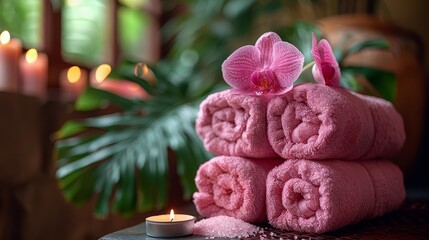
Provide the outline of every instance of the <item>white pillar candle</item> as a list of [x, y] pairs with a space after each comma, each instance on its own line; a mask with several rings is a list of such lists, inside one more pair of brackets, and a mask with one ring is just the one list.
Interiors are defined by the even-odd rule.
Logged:
[[68, 69], [62, 71], [61, 73], [60, 80], [61, 92], [63, 97], [67, 99], [74, 99], [80, 94], [83, 92], [87, 84], [88, 76], [87, 71], [81, 69], [77, 66], [73, 66]]
[[10, 91], [17, 92], [19, 88], [19, 68], [18, 66], [19, 58], [22, 52], [22, 48], [20, 40], [15, 39], [11, 39], [8, 31], [3, 31], [0, 35], [0, 90]]
[[46, 98], [47, 84], [48, 59], [46, 54], [41, 53], [39, 54], [36, 49], [29, 49], [25, 55], [26, 56], [21, 56], [20, 63], [20, 69], [22, 80], [22, 93], [25, 94], [35, 96], [44, 99]]

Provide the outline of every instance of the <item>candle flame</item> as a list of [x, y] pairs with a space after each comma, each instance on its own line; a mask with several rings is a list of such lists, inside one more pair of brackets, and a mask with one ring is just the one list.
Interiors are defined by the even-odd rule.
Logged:
[[174, 211], [175, 210], [171, 209], [170, 214], [170, 221], [171, 223], [174, 219]]
[[145, 75], [149, 72], [148, 68], [146, 64], [144, 64], [142, 68], [142, 74]]
[[156, 77], [153, 72], [146, 64], [142, 63], [137, 63], [134, 67], [134, 75], [137, 77], [141, 78], [146, 81], [150, 84], [155, 84], [157, 80]]
[[134, 68], [134, 75], [138, 77], [144, 78], [145, 75], [149, 73], [149, 70], [146, 64], [142, 63], [137, 63]]
[[99, 83], [103, 82], [107, 77], [110, 73], [111, 72], [111, 68], [110, 65], [106, 64], [102, 64], [96, 69], [95, 76], [96, 81]]
[[69, 68], [67, 72], [67, 79], [71, 84], [78, 82], [81, 76], [81, 69], [77, 66], [73, 66]]
[[0, 41], [2, 45], [3, 45], [7, 44], [10, 40], [10, 33], [7, 31], [3, 31], [0, 35]]
[[36, 49], [32, 48], [27, 51], [25, 56], [26, 60], [28, 63], [32, 63], [36, 62], [38, 57], [38, 53]]

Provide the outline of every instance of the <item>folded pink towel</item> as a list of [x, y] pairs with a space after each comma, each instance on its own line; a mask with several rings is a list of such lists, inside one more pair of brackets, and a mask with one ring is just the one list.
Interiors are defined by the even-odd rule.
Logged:
[[390, 162], [382, 160], [345, 161], [335, 160], [318, 161], [302, 160], [290, 160], [271, 170], [267, 178], [267, 211], [268, 219], [271, 225], [279, 229], [315, 233], [320, 233], [335, 230], [346, 225], [355, 223], [362, 220], [380, 216], [399, 207], [405, 198], [405, 194], [402, 171]]
[[332, 87], [320, 84], [300, 84], [285, 94], [271, 100], [268, 106], [267, 120], [268, 124], [268, 138], [274, 150], [282, 157], [288, 159], [368, 159], [394, 156], [402, 147], [405, 140], [405, 132], [402, 118], [391, 103], [382, 99], [353, 93], [345, 89]]
[[268, 100], [260, 96], [252, 96], [235, 93], [230, 90], [226, 90], [221, 92], [215, 93], [209, 96], [201, 103], [198, 117], [196, 121], [196, 129], [203, 142], [206, 149], [211, 152], [218, 155], [239, 156], [257, 158], [277, 157], [268, 140], [267, 134], [266, 115], [266, 111]]
[[285, 161], [281, 159], [248, 159], [240, 157], [224, 156], [218, 156], [201, 165], [197, 173], [195, 181], [199, 192], [193, 193], [194, 203], [198, 212], [204, 217], [210, 217], [224, 215], [240, 219], [249, 222], [261, 222], [266, 220], [265, 194], [266, 190], [266, 178], [270, 169], [278, 165]]

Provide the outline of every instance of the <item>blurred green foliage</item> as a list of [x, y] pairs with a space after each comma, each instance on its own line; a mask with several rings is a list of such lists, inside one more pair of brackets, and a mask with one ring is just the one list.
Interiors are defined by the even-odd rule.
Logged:
[[35, 48], [39, 47], [41, 43], [42, 31], [41, 25], [42, 21], [41, 17], [42, 9], [42, 0], [0, 0], [0, 31], [7, 30], [11, 33], [12, 37], [19, 38], [23, 43], [24, 47], [29, 48]]

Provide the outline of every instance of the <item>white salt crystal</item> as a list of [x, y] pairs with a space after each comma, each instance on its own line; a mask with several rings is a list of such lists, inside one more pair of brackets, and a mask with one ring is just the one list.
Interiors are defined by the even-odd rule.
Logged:
[[256, 226], [243, 221], [244, 220], [236, 219], [231, 217], [225, 216], [217, 216], [201, 220], [195, 223], [193, 232], [195, 235], [208, 236], [212, 238], [217, 237], [235, 238], [239, 237], [248, 236], [252, 234], [256, 234], [260, 229], [260, 228]]

